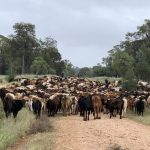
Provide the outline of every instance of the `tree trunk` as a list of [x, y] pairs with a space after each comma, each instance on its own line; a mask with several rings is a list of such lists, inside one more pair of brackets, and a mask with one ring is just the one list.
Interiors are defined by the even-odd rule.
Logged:
[[26, 73], [25, 72], [25, 59], [23, 54], [22, 59], [22, 74]]

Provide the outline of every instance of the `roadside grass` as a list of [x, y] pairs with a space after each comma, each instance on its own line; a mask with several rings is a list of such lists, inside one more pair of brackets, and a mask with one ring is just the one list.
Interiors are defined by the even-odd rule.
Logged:
[[150, 108], [146, 108], [144, 114], [143, 118], [142, 116], [139, 116], [134, 113], [135, 112], [128, 111], [127, 114], [127, 118], [128, 118], [134, 121], [141, 123], [145, 125], [149, 125], [150, 127]]
[[55, 140], [54, 139], [56, 135], [56, 134], [52, 129], [48, 132], [43, 133], [39, 133], [31, 135], [27, 141], [27, 143], [22, 145], [19, 149], [20, 150], [51, 150], [55, 149], [54, 146], [57, 143], [53, 141]]
[[52, 150], [54, 149], [54, 145], [56, 145], [55, 136], [56, 138], [56, 132], [58, 132], [54, 129], [52, 123], [53, 125], [53, 121], [52, 117], [51, 119], [46, 116], [42, 116], [41, 118], [36, 120], [32, 125], [30, 128], [29, 132], [29, 136], [27, 136], [26, 142], [19, 147], [19, 150]]
[[1, 123], [1, 119], [4, 118], [5, 115], [4, 114], [2, 103], [0, 98], [0, 125]]
[[26, 133], [26, 131], [28, 131], [35, 118], [33, 114], [26, 109], [24, 107], [18, 114], [16, 121], [12, 118], [5, 119], [7, 118], [0, 119], [0, 150], [5, 150], [16, 142], [20, 137], [25, 135]]
[[99, 81], [103, 83], [104, 83], [106, 79], [111, 82], [115, 80], [121, 80], [121, 78], [111, 77], [101, 76], [103, 77], [95, 77], [89, 78], [90, 80], [95, 81]]

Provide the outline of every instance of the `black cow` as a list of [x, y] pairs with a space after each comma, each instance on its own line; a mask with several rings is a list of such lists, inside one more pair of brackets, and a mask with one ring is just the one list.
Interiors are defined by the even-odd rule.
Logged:
[[83, 120], [85, 121], [89, 120], [89, 118], [90, 112], [94, 112], [93, 111], [92, 96], [90, 95], [86, 97], [85, 96], [81, 96], [79, 99], [78, 104], [79, 106], [80, 116], [83, 115]]
[[51, 100], [49, 99], [46, 104], [46, 107], [48, 111], [48, 116], [54, 116], [55, 112], [56, 114], [56, 107], [57, 109], [56, 104], [53, 100]]
[[113, 114], [115, 110], [116, 111], [118, 115], [119, 112], [120, 118], [121, 120], [122, 118], [122, 114], [124, 102], [122, 98], [123, 97], [119, 97], [113, 100], [108, 100], [106, 104], [106, 109], [108, 109], [110, 113], [110, 120], [112, 116], [114, 116], [114, 114]]
[[0, 96], [2, 100], [4, 112], [5, 112], [6, 118], [12, 114], [10, 113], [13, 113], [13, 117], [16, 118], [18, 113], [22, 108], [23, 107], [25, 106], [25, 101], [23, 100], [14, 100], [10, 99], [7, 97], [5, 97], [5, 96], [7, 92], [5, 88], [1, 88], [3, 89], [0, 89]]
[[135, 103], [135, 111], [138, 115], [142, 115], [143, 116], [144, 111], [145, 107], [144, 100], [143, 102], [143, 97], [139, 97], [141, 98]]
[[41, 109], [42, 105], [40, 101], [38, 100], [34, 100], [32, 104], [33, 111], [36, 116], [36, 119], [40, 118], [41, 113]]

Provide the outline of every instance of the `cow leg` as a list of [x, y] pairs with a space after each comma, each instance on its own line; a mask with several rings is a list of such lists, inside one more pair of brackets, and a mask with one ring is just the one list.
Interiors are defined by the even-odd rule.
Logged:
[[88, 112], [88, 119], [89, 121], [90, 110]]
[[7, 119], [9, 115], [8, 111], [5, 111], [5, 115]]
[[99, 107], [99, 111], [98, 109], [99, 113], [99, 115], [98, 119], [101, 119], [101, 109]]
[[93, 112], [94, 120], [95, 118], [95, 109]]
[[122, 119], [122, 109], [120, 109], [120, 119]]
[[94, 106], [93, 117], [94, 115], [94, 121], [96, 118], [96, 108]]
[[50, 117], [50, 110], [48, 108], [48, 117]]
[[86, 121], [86, 114], [84, 110], [83, 115], [83, 121]]
[[19, 112], [13, 112], [13, 117], [16, 118], [18, 113]]
[[110, 111], [110, 120], [113, 114], [113, 110], [111, 108]]
[[99, 111], [97, 106], [96, 111], [97, 116], [96, 119], [99, 119]]

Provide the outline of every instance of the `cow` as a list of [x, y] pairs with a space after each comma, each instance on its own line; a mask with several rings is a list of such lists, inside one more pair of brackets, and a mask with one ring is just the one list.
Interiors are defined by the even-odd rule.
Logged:
[[48, 113], [49, 118], [50, 116], [54, 116], [56, 111], [56, 107], [57, 107], [55, 102], [53, 101], [55, 100], [48, 99], [46, 103], [46, 106]]
[[11, 114], [12, 113], [13, 113], [13, 117], [16, 118], [18, 113], [25, 105], [25, 101], [21, 100], [16, 100], [15, 95], [11, 93], [7, 93], [7, 92], [5, 88], [1, 88], [3, 89], [0, 89], [0, 96], [2, 100], [3, 106], [3, 107], [5, 114], [6, 118], [8, 118]]
[[65, 95], [63, 94], [61, 101], [61, 105], [63, 113], [63, 116], [66, 116], [71, 114], [71, 110], [72, 100], [70, 96], [71, 95]]
[[150, 95], [147, 99], [147, 106], [150, 107]]
[[138, 98], [140, 99], [136, 101], [135, 106], [135, 112], [139, 115], [143, 116], [144, 111], [145, 107], [145, 103], [142, 96]]
[[91, 95], [81, 95], [78, 101], [80, 113], [80, 115], [83, 115], [83, 120], [85, 121], [89, 120], [90, 111], [91, 112], [93, 112], [93, 108], [92, 97]]
[[76, 115], [78, 112], [78, 100], [76, 96], [72, 96], [70, 97], [71, 99], [71, 114]]
[[36, 116], [36, 119], [40, 118], [41, 114], [42, 104], [40, 100], [38, 99], [34, 99], [32, 103], [32, 107], [33, 111]]
[[112, 116], [116, 116], [114, 114], [114, 111], [116, 111], [118, 115], [119, 112], [120, 118], [121, 120], [122, 118], [122, 113], [124, 105], [123, 97], [121, 96], [119, 97], [118, 97], [113, 100], [109, 100], [107, 101], [107, 105], [106, 105], [110, 113], [110, 120]]
[[92, 98], [93, 107], [94, 111], [94, 119], [101, 119], [102, 103], [102, 101], [99, 95], [93, 95]]

